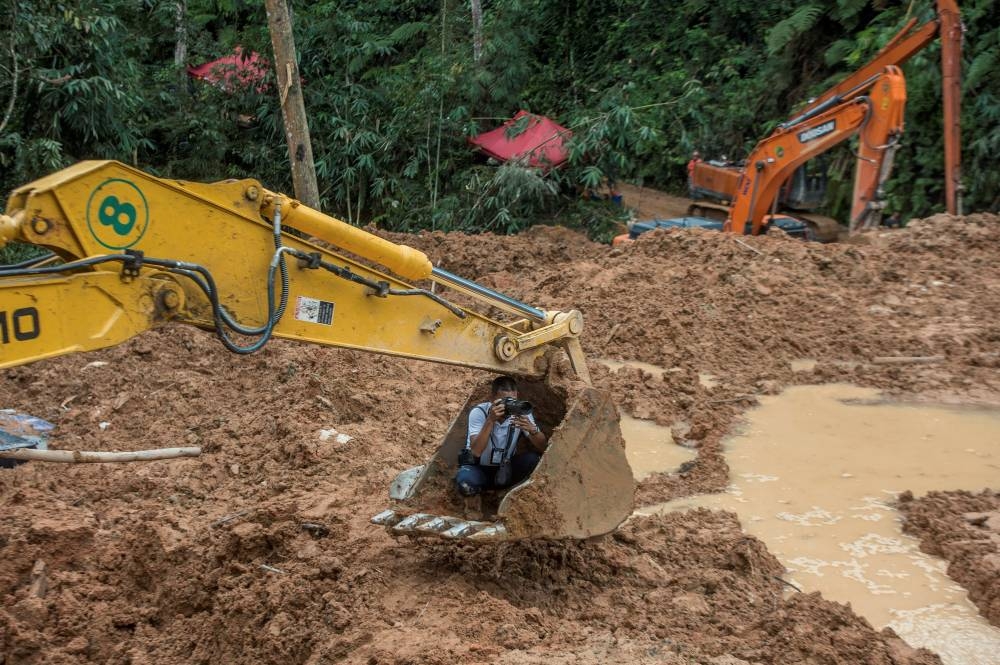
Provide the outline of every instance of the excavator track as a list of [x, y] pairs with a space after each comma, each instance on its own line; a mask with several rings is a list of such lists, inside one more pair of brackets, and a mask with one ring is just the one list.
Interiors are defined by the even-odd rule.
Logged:
[[725, 222], [729, 214], [729, 207], [723, 204], [706, 201], [698, 201], [688, 206], [688, 215], [694, 217], [700, 217], [712, 220]]
[[[800, 220], [809, 226], [811, 233], [810, 239], [822, 243], [829, 243], [838, 241], [842, 227], [836, 219], [818, 214], [797, 212], [783, 212], [789, 216]], [[725, 205], [704, 201], [698, 201], [691, 204], [688, 209], [688, 215], [695, 217], [700, 217], [718, 221], [725, 221], [728, 217], [730, 208]]]

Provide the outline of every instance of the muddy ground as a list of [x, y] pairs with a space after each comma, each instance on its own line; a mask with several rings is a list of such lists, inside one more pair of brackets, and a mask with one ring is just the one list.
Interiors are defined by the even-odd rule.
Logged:
[[968, 591], [970, 600], [975, 603], [984, 617], [995, 625], [1000, 625], [1000, 494], [991, 489], [978, 493], [965, 491], [933, 492], [916, 499], [908, 492], [900, 496], [898, 507], [904, 516], [903, 529], [921, 540], [921, 550], [948, 561], [948, 575], [963, 585]]
[[[779, 563], [727, 513], [700, 511], [631, 520], [614, 535], [588, 542], [463, 546], [395, 540], [367, 520], [386, 506], [386, 487], [395, 474], [427, 457], [466, 397], [484, 378], [480, 372], [276, 340], [252, 356], [232, 356], [207, 332], [171, 325], [109, 350], [40, 362], [0, 373], [0, 403], [57, 423], [52, 447], [98, 451], [200, 444], [201, 458], [121, 466], [28, 464], [0, 473], [0, 500], [6, 509], [0, 532], [0, 663], [500, 663], [908, 664], [940, 662], [817, 594], [790, 594]], [[426, 251], [435, 264], [545, 309], [581, 309], [587, 321], [583, 344], [589, 357], [643, 361], [668, 369], [660, 379], [635, 368], [612, 372], [592, 362], [595, 384], [612, 393], [623, 412], [673, 427], [676, 438], [700, 452], [685, 473], [653, 475], [637, 491], [639, 505], [726, 487], [727, 473], [720, 442], [757, 398], [791, 384], [844, 381], [931, 401], [1000, 404], [999, 217], [973, 214], [964, 218], [939, 216], [850, 244], [816, 245], [780, 237], [740, 238], [694, 230], [651, 232], [633, 244], [613, 250], [562, 228], [538, 227], [516, 237], [446, 235], [388, 236]], [[792, 371], [792, 360], [816, 359], [812, 371]], [[711, 389], [698, 380], [703, 372], [717, 377]], [[955, 543], [939, 539], [943, 557]]]

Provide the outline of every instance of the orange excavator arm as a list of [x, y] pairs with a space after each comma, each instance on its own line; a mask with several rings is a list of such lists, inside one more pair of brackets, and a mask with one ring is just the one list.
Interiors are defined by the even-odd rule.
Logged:
[[850, 231], [878, 226], [884, 198], [883, 185], [891, 173], [895, 153], [899, 146], [898, 140], [903, 130], [904, 121], [903, 114], [906, 98], [905, 82], [899, 69], [895, 67], [888, 67], [892, 73], [880, 78], [870, 96], [874, 107], [861, 132], [857, 155], [854, 192], [850, 221]]
[[748, 158], [740, 177], [725, 229], [741, 235], [749, 227], [752, 234], [759, 234], [768, 221], [768, 213], [782, 185], [801, 164], [859, 133], [861, 162], [874, 169], [875, 178], [867, 172], [858, 176], [872, 181], [868, 197], [868, 206], [877, 201], [878, 191], [891, 165], [886, 159], [902, 132], [906, 95], [905, 79], [897, 67], [887, 67], [880, 73], [860, 84], [847, 94], [869, 92], [845, 100], [835, 97], [782, 125], [770, 136], [759, 143]]
[[[942, 94], [945, 158], [945, 195], [947, 212], [960, 215], [962, 189], [960, 179], [960, 77], [962, 30], [959, 8], [955, 0], [937, 0], [937, 19], [915, 28], [917, 20], [912, 19], [867, 63], [852, 74], [811, 101], [803, 110], [803, 116], [857, 88], [889, 66], [900, 66], [936, 39], [941, 39]], [[858, 174], [867, 173], [864, 180], [856, 180], [855, 196], [852, 208], [852, 226], [871, 199], [864, 199], [871, 191], [874, 176], [879, 169], [862, 167], [860, 160]]]

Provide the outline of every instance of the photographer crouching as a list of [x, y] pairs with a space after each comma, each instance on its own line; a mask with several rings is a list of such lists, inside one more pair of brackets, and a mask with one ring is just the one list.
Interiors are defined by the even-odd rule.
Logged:
[[[525, 480], [535, 469], [546, 446], [547, 438], [535, 422], [530, 403], [518, 399], [518, 390], [514, 379], [500, 375], [491, 383], [491, 401], [478, 404], [471, 409], [468, 419], [468, 432], [466, 444], [459, 456], [459, 467], [454, 480], [460, 494], [469, 497], [480, 495], [483, 490], [508, 488]], [[519, 451], [518, 444], [523, 438], [530, 444]]]

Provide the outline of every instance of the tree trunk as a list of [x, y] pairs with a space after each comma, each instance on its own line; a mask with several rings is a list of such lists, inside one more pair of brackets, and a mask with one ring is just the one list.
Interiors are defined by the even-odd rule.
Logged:
[[174, 55], [174, 63], [179, 73], [182, 88], [186, 88], [187, 80], [187, 74], [185, 70], [185, 65], [187, 58], [187, 44], [186, 13], [187, 11], [186, 0], [179, 0], [175, 2], [175, 35], [176, 39]]
[[265, 0], [274, 55], [274, 66], [278, 82], [280, 103], [288, 147], [295, 197], [311, 208], [319, 208], [319, 194], [308, 124], [301, 87], [301, 79], [297, 67], [297, 60], [290, 15], [286, 0]]
[[[8, 39], [9, 50], [11, 57], [11, 96], [6, 109], [2, 120], [0, 120], [0, 133], [2, 133], [10, 119], [14, 111], [18, 93], [18, 84], [19, 70], [18, 51], [17, 44], [12, 36]], [[13, 3], [13, 12], [12, 23], [16, 30], [18, 26], [17, 15], [17, 5]]]
[[483, 22], [481, 0], [471, 0], [471, 13], [473, 32], [473, 48], [474, 62], [478, 64], [481, 58], [483, 43], [482, 20]]

